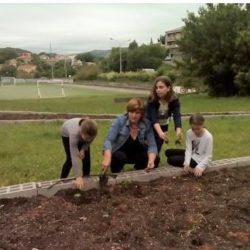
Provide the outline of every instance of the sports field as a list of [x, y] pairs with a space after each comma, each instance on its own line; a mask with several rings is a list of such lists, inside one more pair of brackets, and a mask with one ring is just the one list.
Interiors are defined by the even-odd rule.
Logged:
[[[144, 97], [149, 95], [149, 91], [146, 90], [142, 91], [130, 89], [123, 89], [88, 86], [76, 85], [64, 85], [64, 90], [66, 94], [65, 98], [60, 97], [61, 95], [61, 90], [60, 85], [52, 84], [54, 85], [42, 84], [40, 86], [40, 90], [43, 98], [39, 98], [36, 85], [34, 84], [25, 85], [7, 86], [0, 86], [0, 111], [12, 110], [15, 111], [36, 111], [72, 113], [91, 113], [96, 114], [113, 113], [123, 113], [125, 109], [125, 103], [116, 103], [113, 99], [120, 97], [145, 96]], [[182, 113], [190, 112], [205, 112], [246, 111], [250, 111], [250, 98], [248, 97], [212, 98], [205, 94], [180, 95], [181, 107]]]
[[[131, 93], [134, 91], [128, 90], [117, 89], [109, 88], [95, 87], [70, 84], [64, 84], [63, 87], [66, 97], [75, 97], [98, 96], [107, 96], [114, 95], [118, 93]], [[31, 84], [27, 84], [7, 85], [0, 86], [0, 100], [8, 100], [35, 99], [39, 99], [38, 90], [36, 83]], [[61, 84], [41, 83], [39, 85], [39, 89], [43, 99], [54, 98], [59, 98], [63, 97], [62, 94], [62, 89], [60, 85]]]

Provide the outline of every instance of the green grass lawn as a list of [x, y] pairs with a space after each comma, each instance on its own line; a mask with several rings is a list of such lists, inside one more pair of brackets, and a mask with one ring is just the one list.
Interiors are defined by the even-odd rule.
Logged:
[[0, 86], [0, 110], [11, 110], [51, 112], [92, 113], [121, 113], [124, 109], [124, 103], [114, 103], [114, 98], [121, 97], [140, 96], [140, 94], [132, 93], [130, 89], [129, 93], [123, 92], [119, 89], [116, 90], [112, 89], [94, 89], [90, 87], [75, 85], [65, 86], [64, 89], [66, 94], [66, 98], [51, 98], [54, 96], [60, 96], [60, 86], [52, 85], [41, 85], [40, 89], [44, 98], [40, 99], [38, 97], [37, 90], [35, 85], [30, 84], [28, 85], [6, 86]]
[[[36, 83], [31, 84], [21, 84], [16, 86], [12, 85], [0, 86], [0, 100], [22, 100], [39, 99]], [[65, 83], [63, 88], [66, 95], [66, 97], [77, 97], [96, 96], [100, 96], [115, 95], [118, 91], [107, 89], [98, 89], [98, 90], [88, 87], [77, 85], [67, 85]], [[54, 98], [58, 97], [58, 98], [62, 97], [61, 86], [58, 84], [40, 83], [39, 87], [42, 97], [46, 99], [49, 98]]]
[[[58, 178], [60, 174], [61, 166], [64, 160], [64, 154], [59, 131], [61, 123], [38, 123], [36, 124], [0, 124], [0, 186], [9, 185], [32, 181], [45, 180]], [[250, 139], [250, 118], [247, 117], [243, 118], [224, 118], [208, 119], [207, 126], [214, 136], [214, 159], [221, 159], [225, 158], [245, 156], [249, 155], [250, 149], [249, 143]], [[110, 122], [99, 122], [99, 132], [98, 137], [93, 144], [91, 149], [92, 153], [92, 173], [98, 173], [101, 161], [102, 145], [105, 136], [107, 132]], [[175, 147], [173, 143], [175, 139], [172, 131], [170, 137], [170, 145], [164, 145], [164, 149], [167, 147]], [[184, 121], [184, 132], [188, 127], [187, 121]], [[166, 158], [162, 155], [162, 164], [166, 163]], [[171, 131], [173, 130], [171, 125]]]
[[[140, 96], [143, 94], [133, 93], [126, 93], [116, 92], [109, 90], [99, 90], [75, 88], [70, 90], [79, 94], [78, 96], [73, 93], [69, 96], [67, 88], [66, 90], [67, 98], [27, 99], [22, 99], [8, 100], [2, 93], [2, 89], [0, 86], [0, 110], [11, 110], [34, 111], [56, 112], [79, 113], [93, 113], [97, 114], [104, 113], [124, 113], [126, 103], [114, 103], [114, 98], [119, 97], [125, 97]], [[250, 111], [250, 98], [248, 97], [213, 98], [203, 94], [192, 94], [190, 95], [186, 95], [180, 96], [182, 113], [191, 112], [227, 111]], [[21, 88], [23, 86], [16, 86]], [[22, 91], [26, 91], [23, 88]]]

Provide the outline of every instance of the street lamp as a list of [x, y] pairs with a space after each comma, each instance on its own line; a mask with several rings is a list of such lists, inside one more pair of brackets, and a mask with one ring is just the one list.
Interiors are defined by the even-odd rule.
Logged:
[[[121, 41], [118, 40], [113, 38], [111, 38], [109, 39], [115, 41], [119, 44], [119, 48], [120, 62], [120, 74], [122, 71], [122, 52]], [[131, 41], [130, 40], [130, 39], [126, 41], [127, 42]]]

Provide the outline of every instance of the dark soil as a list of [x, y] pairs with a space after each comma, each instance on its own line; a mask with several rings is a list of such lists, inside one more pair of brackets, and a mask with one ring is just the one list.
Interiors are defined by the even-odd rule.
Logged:
[[26, 113], [16, 112], [18, 113], [12, 112], [0, 112], [0, 120], [42, 120], [61, 119], [68, 119], [72, 118], [79, 117], [83, 116], [84, 117], [88, 116], [89, 118], [96, 119], [112, 119], [116, 117], [115, 115], [96, 115], [90, 114], [92, 115], [80, 114], [72, 114], [54, 113], [50, 113], [52, 114], [46, 113]]
[[[82, 117], [88, 117], [94, 119], [113, 119], [117, 117], [117, 114], [95, 114], [65, 113], [57, 113], [35, 112], [13, 112], [15, 111], [9, 112], [8, 111], [2, 112], [0, 110], [0, 121], [3, 120], [14, 120], [12, 121], [19, 120], [42, 120], [67, 119], [84, 116]], [[246, 111], [244, 112], [203, 112], [203, 115], [210, 117], [217, 116], [223, 116], [238, 115], [242, 114], [243, 115], [247, 115], [250, 113]], [[115, 98], [114, 101], [116, 103], [123, 102], [127, 102], [130, 98], [125, 97], [127, 98]], [[188, 113], [184, 113], [186, 114], [182, 114], [182, 117], [188, 117], [192, 114]]]
[[[107, 188], [109, 190], [93, 190], [86, 192], [81, 192], [74, 190], [63, 191], [51, 198], [38, 197], [30, 199], [21, 198], [17, 199], [0, 201], [0, 249], [54, 249], [89, 249], [98, 250], [145, 249], [149, 250], [174, 249], [226, 250], [235, 249], [250, 249], [250, 167], [239, 169], [233, 169], [209, 173], [200, 179], [188, 175], [170, 178], [163, 178], [147, 184], [127, 183]], [[76, 193], [80, 193], [80, 197], [76, 197]]]

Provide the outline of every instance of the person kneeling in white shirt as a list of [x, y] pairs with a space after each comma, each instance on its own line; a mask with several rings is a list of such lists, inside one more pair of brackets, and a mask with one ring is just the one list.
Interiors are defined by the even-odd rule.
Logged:
[[209, 131], [205, 127], [205, 120], [202, 115], [197, 113], [192, 115], [189, 120], [191, 128], [187, 131], [186, 138], [186, 150], [182, 149], [168, 149], [165, 153], [168, 159], [168, 163], [173, 166], [180, 167], [184, 167], [184, 170], [192, 173], [196, 176], [201, 176], [205, 170], [210, 164], [212, 160], [213, 144], [213, 137]]

